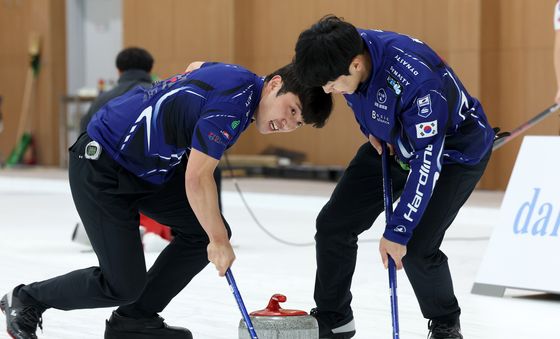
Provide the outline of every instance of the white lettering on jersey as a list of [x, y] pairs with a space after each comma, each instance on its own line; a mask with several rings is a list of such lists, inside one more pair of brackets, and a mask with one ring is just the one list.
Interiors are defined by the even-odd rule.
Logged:
[[[432, 71], [430, 67], [421, 60], [417, 58], [412, 55], [407, 53], [403, 50], [397, 47], [393, 46], [394, 49], [397, 50], [402, 53], [407, 57], [412, 59], [416, 61], [427, 68], [428, 70]], [[416, 73], [415, 75], [417, 75]]]
[[392, 66], [390, 66], [390, 73], [395, 76], [398, 80], [406, 86], [407, 86], [411, 83], [403, 76]]
[[404, 60], [401, 56], [397, 55], [395, 55], [395, 59], [411, 72], [413, 75], [418, 76], [419, 74], [419, 73], [408, 61]]
[[432, 155], [433, 145], [429, 144], [426, 148], [424, 152], [423, 162], [419, 170], [419, 178], [417, 186], [415, 195], [411, 202], [407, 204], [408, 212], [404, 214], [404, 218], [412, 223], [414, 220], [413, 214], [415, 214], [420, 206], [421, 205], [424, 194], [422, 190], [426, 185], [428, 181], [430, 170], [432, 164], [429, 159]]
[[377, 102], [381, 103], [379, 104], [383, 104], [385, 103], [387, 99], [387, 95], [384, 89], [382, 88], [380, 88], [377, 92], [376, 99], [377, 97]]
[[389, 117], [386, 115], [378, 113], [374, 110], [373, 109], [371, 115], [372, 119], [384, 124], [389, 125], [390, 123]]
[[394, 232], [401, 233], [406, 233], [407, 230], [405, 226], [403, 225], [400, 225], [396, 226], [393, 230]]

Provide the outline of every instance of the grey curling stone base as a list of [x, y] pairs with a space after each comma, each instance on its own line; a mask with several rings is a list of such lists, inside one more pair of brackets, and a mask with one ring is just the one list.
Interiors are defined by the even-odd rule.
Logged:
[[[259, 339], [318, 339], [318, 325], [316, 319], [311, 316], [251, 316], [252, 323]], [[245, 323], [241, 318], [238, 331], [239, 339], [251, 339]]]

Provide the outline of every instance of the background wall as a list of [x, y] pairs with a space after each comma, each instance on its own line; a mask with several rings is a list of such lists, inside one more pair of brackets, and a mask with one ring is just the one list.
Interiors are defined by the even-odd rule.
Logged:
[[[553, 31], [552, 26], [554, 0], [350, 0], [346, 1], [326, 0], [282, 0], [208, 0], [203, 2], [179, 0], [122, 0], [123, 46], [138, 45], [148, 49], [156, 59], [154, 71], [160, 78], [183, 71], [188, 63], [195, 60], [211, 60], [237, 63], [263, 75], [289, 62], [293, 55], [293, 50], [298, 34], [324, 15], [331, 13], [341, 16], [359, 27], [392, 30], [415, 36], [432, 46], [455, 70], [471, 93], [481, 100], [492, 124], [511, 130], [552, 104], [556, 88], [552, 64]], [[263, 136], [251, 129], [241, 137], [233, 152], [255, 154], [272, 145], [305, 152], [312, 163], [345, 165], [353, 156], [358, 146], [365, 141], [360, 134], [352, 114], [341, 97], [337, 97], [335, 110], [329, 124], [323, 129], [315, 130], [310, 127], [285, 135]], [[520, 138], [497, 151], [481, 184], [483, 188], [505, 188], [520, 144]], [[5, 48], [1, 48], [0, 55], [2, 78], [17, 82], [16, 68], [24, 75], [24, 61], [7, 58]], [[559, 130], [559, 118], [555, 116], [533, 128], [530, 134], [557, 135]], [[63, 0], [25, 1], [10, 0], [29, 9], [21, 15], [31, 15], [30, 4], [48, 3], [51, 7]], [[11, 98], [10, 112], [18, 112], [18, 96], [24, 87], [20, 83]], [[0, 150], [6, 152], [9, 147], [4, 132], [0, 137]], [[9, 0], [5, 0], [0, 16], [0, 28], [8, 25], [3, 16]], [[16, 38], [11, 38], [3, 31], [0, 47]], [[7, 93], [5, 97], [4, 113], [8, 116]], [[6, 71], [4, 65], [11, 60], [10, 71]], [[8, 86], [0, 83], [0, 95]]]
[[59, 98], [66, 92], [65, 15], [64, 0], [2, 0], [0, 4], [0, 94], [3, 98], [4, 130], [0, 135], [0, 153], [6, 158], [15, 144], [18, 125], [22, 104], [26, 76], [29, 65], [29, 37], [32, 32], [40, 35], [41, 45], [41, 69], [34, 85], [34, 94], [31, 101], [31, 112], [28, 127], [32, 132], [35, 140], [38, 160], [41, 165], [58, 165], [58, 126]]
[[66, 21], [68, 29], [66, 51], [67, 55], [68, 75], [67, 92], [72, 95], [76, 94], [81, 87], [97, 89], [99, 80], [103, 79], [107, 86], [117, 81], [119, 76], [115, 65], [115, 57], [122, 48], [123, 44], [122, 9], [122, 0], [66, 0]]
[[[491, 34], [492, 28], [499, 33], [497, 43], [492, 44], [488, 41], [483, 45], [485, 73], [483, 93], [483, 98], [490, 106], [493, 122], [505, 129], [512, 129], [520, 125], [553, 103], [556, 87], [552, 62], [552, 50], [554, 35], [553, 26], [553, 9], [556, 1], [552, 0], [529, 1], [525, 0], [500, 0], [499, 5], [485, 4], [486, 7], [498, 6], [497, 10], [491, 11], [485, 17], [488, 26], [484, 33]], [[491, 164], [487, 177], [491, 177], [500, 184], [494, 187], [506, 187], [521, 141], [519, 137], [498, 151]], [[527, 134], [536, 135], [558, 135], [560, 131], [560, 120], [557, 113], [531, 129]]]
[[136, 1], [123, 0], [124, 46], [140, 46], [147, 49], [155, 58], [153, 73], [162, 78], [184, 71], [190, 62], [198, 60], [217, 60], [225, 62], [234, 62], [234, 30], [235, 0], [216, 0], [194, 1], [168, 0], [153, 1], [145, 0]]

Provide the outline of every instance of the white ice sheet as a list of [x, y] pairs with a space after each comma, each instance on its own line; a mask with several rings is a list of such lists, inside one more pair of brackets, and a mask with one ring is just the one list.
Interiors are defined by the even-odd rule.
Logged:
[[[71, 270], [96, 265], [95, 254], [82, 252], [82, 247], [69, 241], [71, 233], [78, 218], [65, 180], [8, 177], [0, 175], [0, 293], [5, 293], [19, 283], [27, 283], [66, 273]], [[528, 292], [508, 292], [505, 298], [484, 297], [470, 294], [474, 277], [487, 245], [492, 226], [498, 219], [499, 195], [490, 195], [490, 207], [486, 207], [488, 196], [476, 194], [460, 214], [449, 232], [443, 248], [450, 260], [457, 295], [463, 310], [462, 327], [466, 339], [511, 339], [560, 338], [560, 327], [556, 322], [560, 317], [560, 298], [536, 296]], [[289, 247], [275, 242], [257, 228], [226, 179], [223, 197], [225, 214], [233, 230], [237, 259], [232, 269], [249, 311], [264, 308], [273, 293], [283, 293], [289, 298], [283, 307], [309, 310], [313, 305], [313, 289], [315, 269], [314, 247]], [[240, 314], [224, 278], [219, 278], [213, 266], [209, 266], [176, 297], [162, 314], [169, 323], [190, 328], [196, 338], [209, 339], [236, 339]], [[353, 282], [353, 306], [357, 329], [356, 339], [391, 338], [391, 328], [387, 276], [377, 253], [377, 240], [382, 232], [383, 222], [382, 217], [361, 238], [373, 240], [369, 242], [361, 241], [357, 266]], [[315, 216], [328, 198], [325, 194], [310, 196], [264, 193], [246, 192], [247, 199], [265, 226], [279, 237], [296, 242], [313, 242]], [[48, 310], [44, 315], [44, 332], [39, 338], [102, 338], [105, 320], [110, 314], [110, 309], [68, 311]], [[401, 337], [405, 339], [426, 339], [427, 327], [405, 274], [400, 270], [398, 285]], [[149, 266], [154, 261], [157, 254], [148, 252], [146, 256]], [[1, 317], [0, 333], [5, 333], [5, 323]], [[285, 183], [296, 185], [301, 190], [302, 181]], [[478, 196], [485, 203], [476, 203]], [[267, 181], [260, 181], [261, 188]]]

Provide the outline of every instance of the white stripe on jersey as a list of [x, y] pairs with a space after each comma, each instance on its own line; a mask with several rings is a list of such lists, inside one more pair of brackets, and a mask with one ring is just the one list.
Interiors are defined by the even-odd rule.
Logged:
[[185, 90], [185, 92], [193, 94], [204, 99], [205, 99], [207, 98], [202, 95], [193, 91], [189, 90]]
[[237, 116], [224, 114], [219, 114], [215, 115], [211, 115], [203, 118], [203, 119], [220, 118], [224, 117], [227, 118], [237, 118]]
[[250, 85], [241, 92], [231, 98], [233, 99], [247, 92], [247, 90], [248, 90], [253, 87], [254, 84], [252, 84]]

